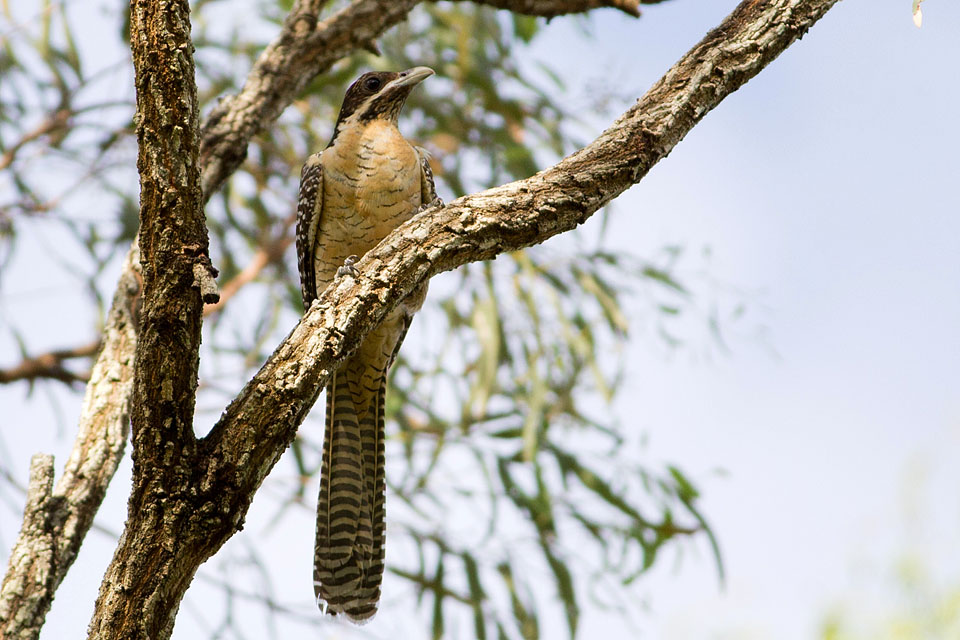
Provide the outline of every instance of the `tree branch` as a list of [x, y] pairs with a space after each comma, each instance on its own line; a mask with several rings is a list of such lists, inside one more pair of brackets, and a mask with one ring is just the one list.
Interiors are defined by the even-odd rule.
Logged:
[[[140, 288], [137, 248], [135, 244], [126, 258], [122, 276], [109, 313], [100, 354], [91, 372], [80, 416], [78, 433], [64, 471], [50, 498], [37, 501], [29, 497], [23, 524], [0, 589], [0, 639], [33, 640], [37, 638], [56, 591], [73, 562], [122, 457], [126, 441], [133, 373], [133, 347], [136, 343], [137, 311]], [[35, 457], [31, 467], [31, 479], [42, 476], [45, 496], [53, 479], [52, 457], [43, 458]], [[36, 579], [41, 568], [45, 572], [42, 582]], [[38, 528], [41, 517], [44, 525]]]
[[136, 124], [140, 181], [140, 228], [138, 237], [143, 275], [143, 300], [135, 359], [131, 418], [133, 449], [133, 480], [124, 532], [103, 580], [88, 633], [91, 638], [155, 639], [169, 637], [177, 609], [157, 586], [168, 579], [186, 589], [203, 558], [175, 565], [169, 549], [179, 544], [178, 530], [191, 511], [184, 506], [193, 484], [189, 478], [196, 465], [193, 424], [204, 298], [215, 299], [200, 181], [199, 150], [199, 114], [188, 0], [131, 0], [130, 29], [137, 102]]
[[53, 134], [66, 128], [72, 113], [68, 108], [59, 108], [46, 117], [36, 128], [26, 133], [16, 142], [7, 149], [0, 157], [0, 172], [11, 165], [20, 149], [25, 145], [45, 135]]
[[[57, 517], [60, 511], [53, 499], [52, 492], [54, 473], [52, 455], [37, 454], [31, 459], [29, 484], [22, 528], [9, 559], [8, 570], [0, 597], [0, 623], [4, 638], [14, 639], [38, 637], [43, 618], [31, 614], [55, 588], [50, 584], [56, 574], [56, 539], [52, 531], [57, 525]], [[21, 617], [21, 611], [28, 614]]]
[[[745, 0], [593, 143], [533, 177], [455, 200], [446, 207], [427, 210], [395, 230], [358, 263], [359, 279], [341, 278], [326, 290], [230, 406], [202, 445], [212, 453], [205, 483], [211, 493], [233, 501], [238, 525], [253, 492], [294, 436], [297, 427], [338, 365], [380, 320], [413, 289], [437, 273], [535, 244], [574, 228], [645, 175], [661, 159], [718, 103], [765, 67], [822, 16], [838, 0]], [[217, 486], [231, 486], [230, 497]]]
[[21, 380], [33, 381], [39, 379], [52, 379], [67, 383], [84, 382], [88, 381], [88, 376], [71, 371], [64, 366], [64, 361], [71, 359], [94, 356], [100, 347], [100, 340], [85, 345], [68, 349], [61, 349], [23, 358], [19, 364], [6, 369], [0, 369], [0, 384], [5, 384]]
[[[326, 71], [337, 61], [360, 49], [376, 50], [375, 39], [392, 26], [402, 21], [421, 0], [357, 0], [325, 20], [318, 22], [318, 11], [324, 3], [317, 0], [298, 0], [290, 11], [279, 35], [260, 55], [240, 92], [221, 101], [210, 114], [202, 130], [201, 161], [203, 165], [203, 191], [208, 199], [245, 159], [248, 143], [257, 132], [270, 125], [314, 77]], [[478, 4], [484, 4], [521, 13], [550, 17], [562, 14], [582, 12], [601, 7], [614, 7], [638, 17], [637, 0], [473, 0]]]

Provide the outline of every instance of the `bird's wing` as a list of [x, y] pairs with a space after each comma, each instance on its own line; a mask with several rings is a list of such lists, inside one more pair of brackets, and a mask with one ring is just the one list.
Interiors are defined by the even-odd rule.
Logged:
[[439, 199], [436, 192], [434, 177], [429, 161], [430, 153], [425, 149], [419, 146], [414, 148], [420, 160], [421, 176], [421, 207], [431, 206]]
[[297, 209], [296, 232], [296, 244], [304, 312], [308, 310], [313, 300], [317, 298], [315, 267], [315, 244], [323, 207], [323, 169], [320, 153], [311, 156], [304, 165], [301, 174]]

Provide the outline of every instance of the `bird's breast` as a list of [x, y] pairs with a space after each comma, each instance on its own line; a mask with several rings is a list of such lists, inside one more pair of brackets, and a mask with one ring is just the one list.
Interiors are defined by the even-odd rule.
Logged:
[[360, 130], [341, 131], [334, 145], [323, 151], [324, 180], [323, 207], [317, 239], [318, 257], [324, 265], [318, 273], [318, 284], [327, 280], [348, 255], [363, 255], [391, 231], [412, 216], [421, 203], [420, 161], [416, 152], [392, 124], [375, 122]]
[[341, 134], [336, 145], [327, 150], [330, 154], [329, 163], [324, 162], [325, 176], [329, 175], [331, 203], [342, 208], [340, 212], [352, 220], [380, 228], [384, 235], [409, 217], [420, 204], [420, 172], [419, 159], [415, 151], [394, 126], [388, 124], [373, 123], [353, 135]]

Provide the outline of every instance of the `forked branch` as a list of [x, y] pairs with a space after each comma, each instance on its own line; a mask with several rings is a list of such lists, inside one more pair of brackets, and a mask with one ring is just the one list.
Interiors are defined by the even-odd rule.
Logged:
[[[415, 287], [437, 273], [535, 244], [576, 227], [646, 174], [713, 108], [767, 65], [823, 16], [839, 0], [745, 0], [593, 143], [534, 176], [456, 200], [444, 208], [429, 209], [395, 230], [358, 263], [359, 279], [344, 278], [329, 287], [228, 408], [202, 446], [209, 455], [206, 480], [212, 496], [221, 496], [219, 507], [237, 513], [238, 524], [254, 491], [295, 435], [296, 429], [337, 366], [379, 321]], [[230, 497], [215, 487], [231, 487]]]

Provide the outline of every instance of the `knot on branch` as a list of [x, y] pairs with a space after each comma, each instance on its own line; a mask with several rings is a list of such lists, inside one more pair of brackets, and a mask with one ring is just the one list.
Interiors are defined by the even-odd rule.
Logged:
[[187, 245], [183, 248], [185, 255], [194, 258], [193, 269], [194, 278], [193, 286], [200, 289], [202, 301], [206, 304], [214, 304], [220, 301], [220, 294], [215, 279], [220, 272], [213, 266], [206, 249], [197, 245]]

